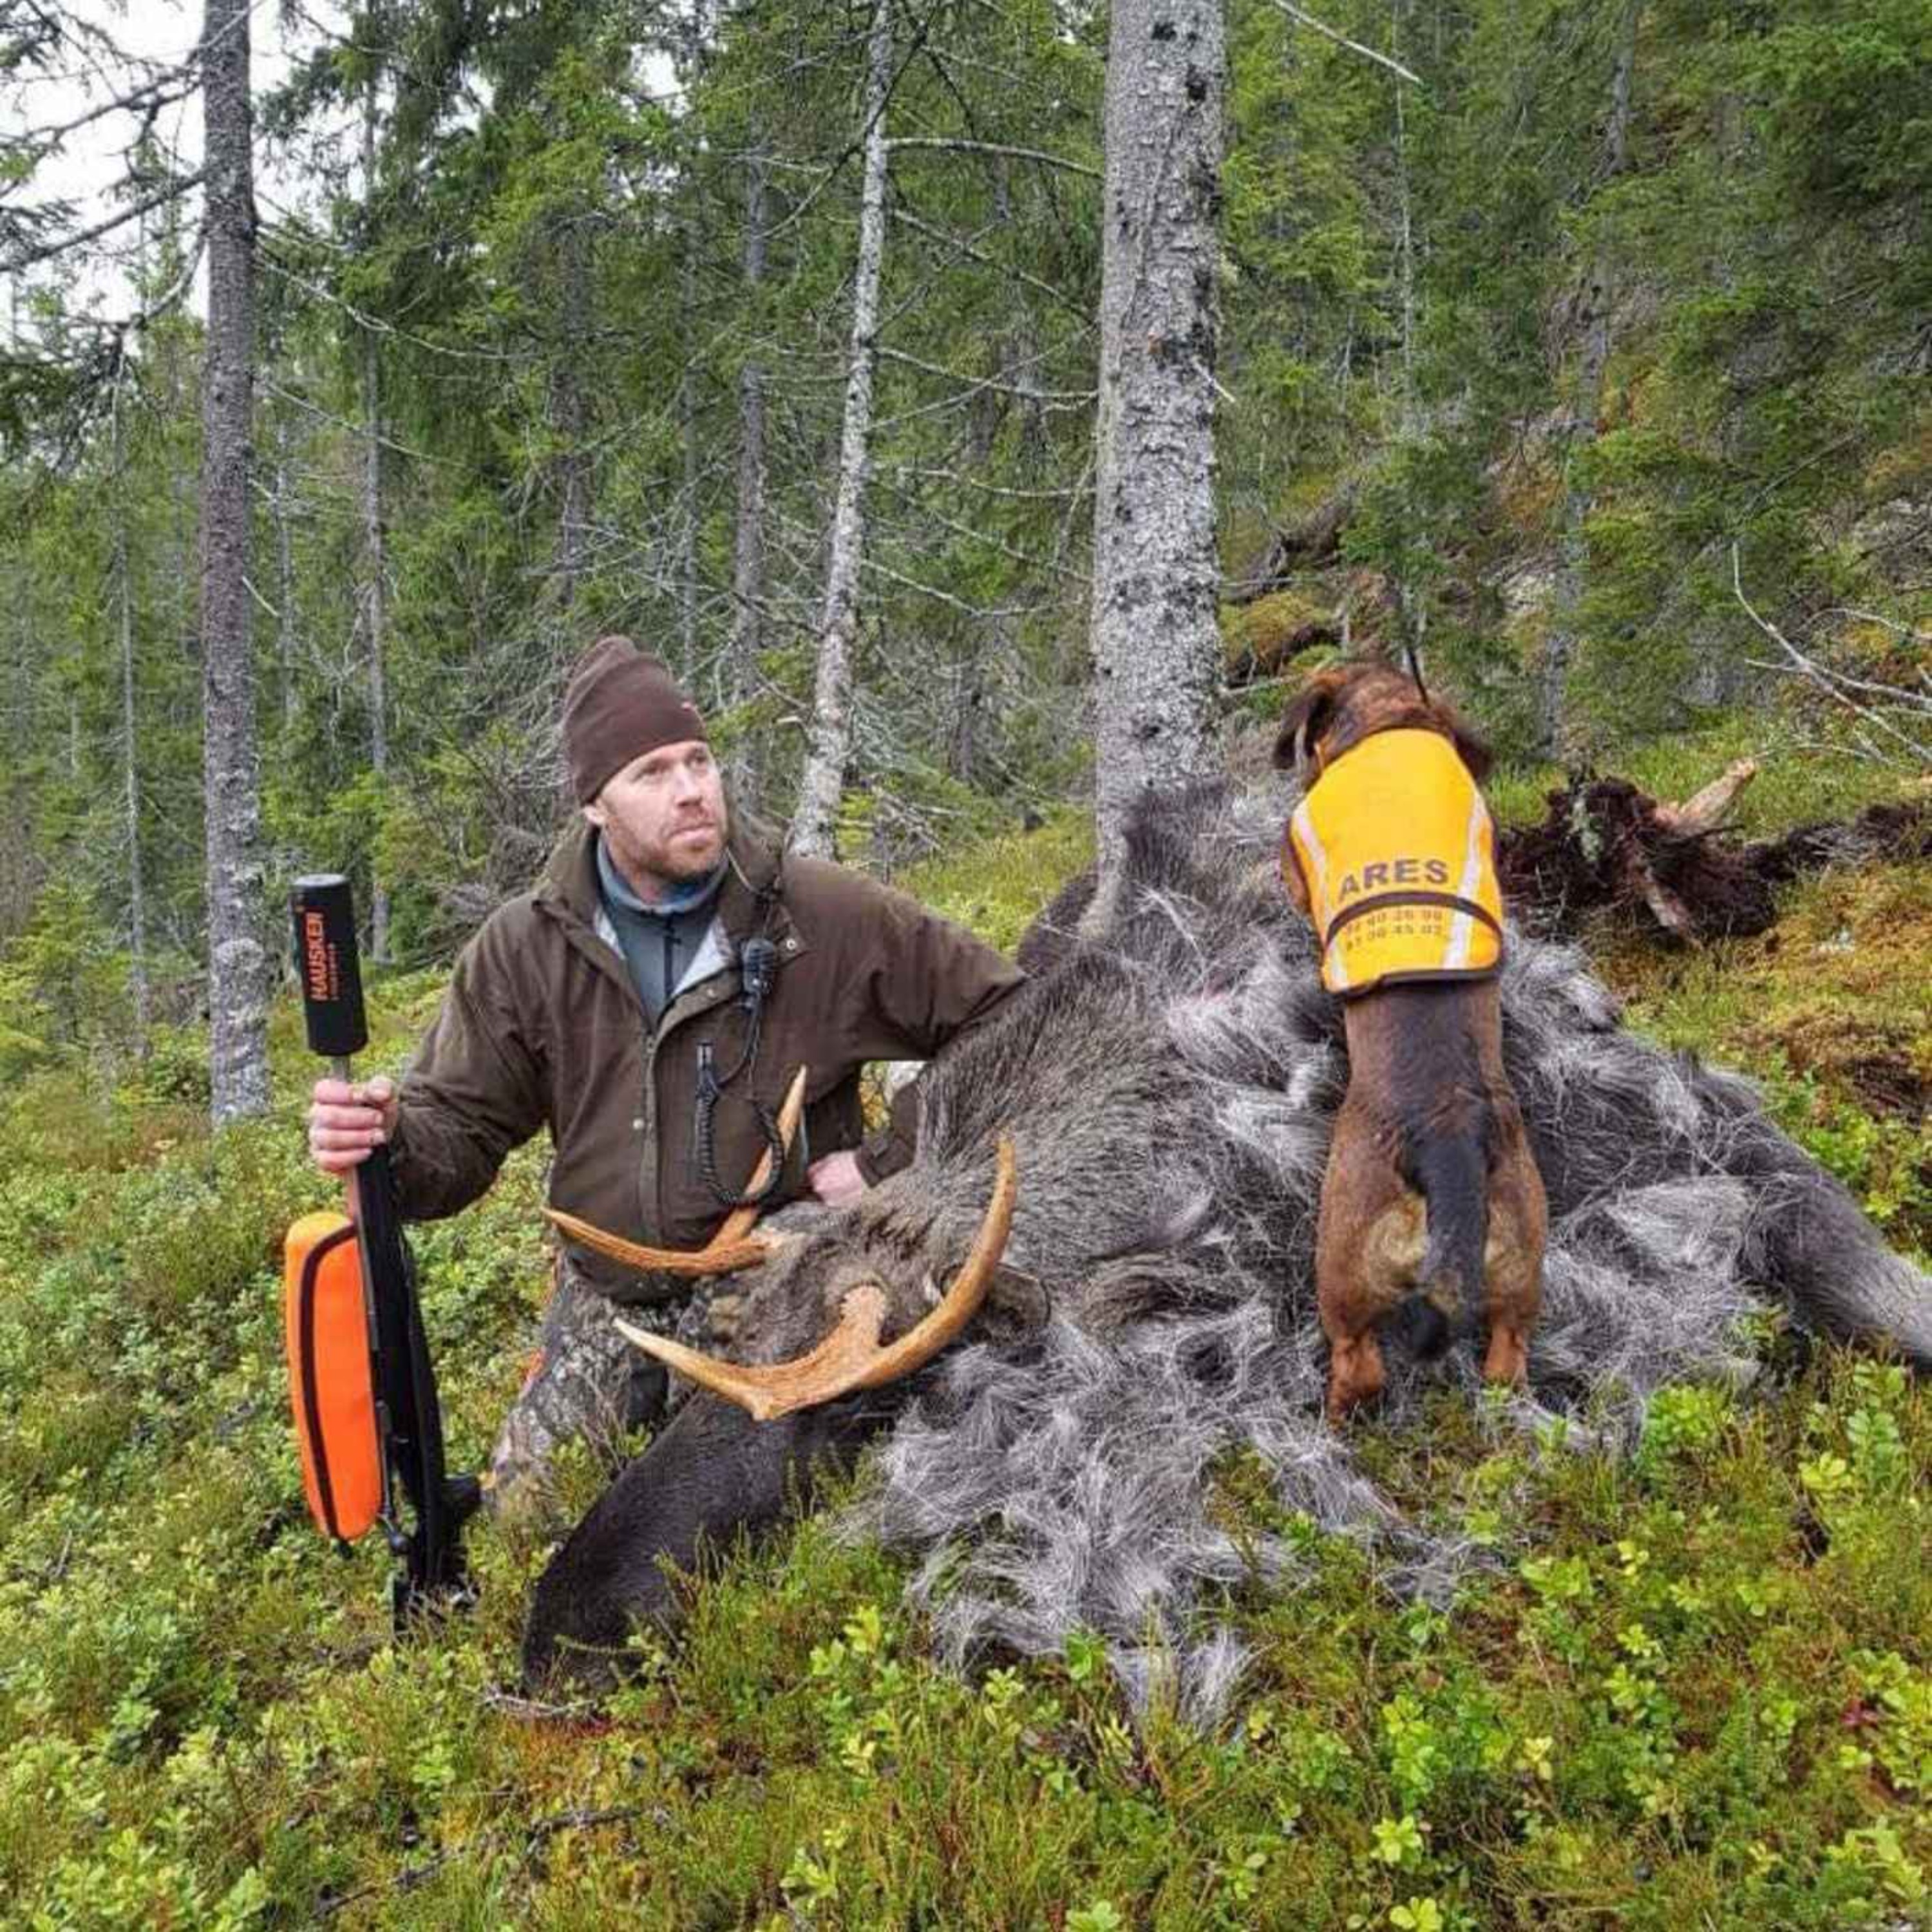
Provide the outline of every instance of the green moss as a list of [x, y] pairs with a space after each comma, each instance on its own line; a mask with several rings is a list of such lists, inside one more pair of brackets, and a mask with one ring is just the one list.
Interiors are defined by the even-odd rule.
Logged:
[[999, 949], [1010, 952], [1034, 917], [1048, 904], [1062, 886], [1094, 862], [1094, 833], [1090, 812], [1066, 806], [1054, 809], [1035, 830], [1011, 832], [979, 842], [960, 853], [927, 862], [910, 870], [901, 882], [908, 891], [937, 911], [968, 926]]
[[1272, 676], [1285, 670], [1292, 657], [1313, 645], [1332, 641], [1338, 633], [1334, 603], [1304, 592], [1284, 589], [1243, 604], [1222, 606], [1220, 620], [1226, 667], [1231, 676]]
[[1694, 952], [1663, 947], [1625, 934], [1600, 952], [1600, 965], [1625, 1000], [1629, 1023], [1660, 1040], [1750, 1071], [1762, 1082], [1774, 1117], [1849, 1186], [1896, 1245], [1932, 1252], [1932, 1130], [1926, 1108], [1932, 1091], [1932, 864], [1922, 862], [1828, 872], [1786, 890], [1776, 926], [1755, 939], [1721, 942]]

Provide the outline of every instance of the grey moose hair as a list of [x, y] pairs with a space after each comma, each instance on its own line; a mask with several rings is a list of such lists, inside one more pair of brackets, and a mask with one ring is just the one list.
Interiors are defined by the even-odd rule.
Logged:
[[[1041, 970], [1003, 1012], [928, 1070], [916, 1162], [878, 1190], [863, 1217], [875, 1251], [895, 1226], [964, 1237], [980, 1208], [996, 1136], [1015, 1139], [1022, 1181], [1004, 1271], [1007, 1307], [920, 1378], [845, 1524], [918, 1557], [910, 1586], [947, 1660], [1058, 1653], [1076, 1630], [1099, 1632], [1130, 1696], [1162, 1692], [1202, 1722], [1223, 1711], [1243, 1670], [1242, 1646], [1214, 1611], [1223, 1586], [1294, 1589], [1308, 1562], [1289, 1536], [1229, 1534], [1208, 1507], [1216, 1464], [1244, 1450], [1264, 1471], [1282, 1508], [1372, 1545], [1388, 1586], [1441, 1601], [1478, 1554], [1455, 1537], [1404, 1519], [1322, 1417], [1324, 1360], [1312, 1283], [1315, 1221], [1330, 1125], [1346, 1077], [1339, 1005], [1318, 984], [1310, 933], [1278, 882], [1275, 850], [1293, 792], [1272, 781], [1202, 787], [1148, 801], [1132, 829], [1127, 881], [1093, 931], [1076, 923], [1077, 891], [1029, 938], [1025, 954]], [[1932, 1362], [1932, 1282], [1886, 1247], [1844, 1189], [1772, 1124], [1748, 1082], [1653, 1045], [1621, 1027], [1615, 1001], [1575, 950], [1512, 934], [1502, 987], [1507, 1058], [1550, 1198], [1544, 1308], [1531, 1352], [1531, 1385], [1501, 1419], [1526, 1431], [1562, 1415], [1571, 1440], [1628, 1445], [1660, 1386], [1687, 1377], [1743, 1385], [1756, 1372], [1744, 1318], [1771, 1303], [1817, 1331], [1889, 1336], [1921, 1366]], [[1398, 1426], [1416, 1418], [1424, 1389], [1445, 1373], [1476, 1400], [1474, 1364], [1456, 1357], [1421, 1372], [1394, 1353], [1386, 1412]], [[777, 1279], [749, 1298], [770, 1358], [796, 1346]], [[827, 1216], [808, 1239], [836, 1243], [841, 1216]]]

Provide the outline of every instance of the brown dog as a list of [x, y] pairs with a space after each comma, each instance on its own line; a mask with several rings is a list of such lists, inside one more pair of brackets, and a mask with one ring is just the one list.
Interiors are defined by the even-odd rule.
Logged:
[[1358, 662], [1318, 673], [1287, 710], [1274, 750], [1276, 765], [1299, 770], [1306, 787], [1283, 846], [1282, 874], [1298, 906], [1316, 922], [1325, 982], [1344, 997], [1350, 1084], [1336, 1122], [1320, 1203], [1316, 1272], [1321, 1319], [1332, 1347], [1327, 1408], [1335, 1422], [1384, 1387], [1376, 1325], [1405, 1302], [1417, 1352], [1430, 1358], [1481, 1323], [1487, 1328], [1486, 1379], [1520, 1385], [1539, 1300], [1546, 1217], [1544, 1190], [1502, 1063], [1498, 971], [1502, 946], [1490, 821], [1477, 788], [1490, 756], [1454, 713], [1407, 675], [1380, 662]]

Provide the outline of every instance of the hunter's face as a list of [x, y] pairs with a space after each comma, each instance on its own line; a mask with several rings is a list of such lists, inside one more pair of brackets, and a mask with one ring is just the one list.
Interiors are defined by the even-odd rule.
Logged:
[[602, 832], [614, 862], [647, 904], [662, 896], [666, 891], [710, 873], [721, 860], [729, 826], [721, 773], [705, 742], [691, 740], [656, 748], [621, 769], [584, 809], [587, 820]]

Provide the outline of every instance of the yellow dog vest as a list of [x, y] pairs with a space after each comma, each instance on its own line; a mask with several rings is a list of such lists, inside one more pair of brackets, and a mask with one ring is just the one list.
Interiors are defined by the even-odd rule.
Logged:
[[1501, 899], [1494, 861], [1494, 830], [1482, 797], [1449, 740], [1431, 730], [1400, 730], [1377, 734], [1352, 748], [1322, 772], [1290, 818], [1282, 866], [1298, 867], [1320, 942], [1323, 982], [1330, 992], [1353, 997], [1388, 982], [1490, 976], [1502, 963]]

